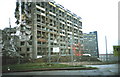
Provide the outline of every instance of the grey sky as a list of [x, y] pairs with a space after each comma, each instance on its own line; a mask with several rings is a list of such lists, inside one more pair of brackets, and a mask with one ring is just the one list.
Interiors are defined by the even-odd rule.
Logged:
[[[116, 45], [117, 45], [118, 41], [118, 1], [120, 0], [54, 0], [58, 3], [62, 5], [66, 8], [70, 10], [79, 16], [82, 17], [83, 27], [83, 32], [87, 32], [87, 33], [91, 31], [98, 31], [99, 51], [101, 53], [105, 53], [105, 35], [107, 36], [108, 46], [108, 51], [111, 52], [113, 51], [113, 47], [111, 46]], [[5, 1], [7, 0], [1, 0], [0, 5], [0, 29], [2, 29], [6, 27], [9, 27], [9, 16], [11, 19], [11, 23], [13, 27], [16, 26], [15, 21], [14, 15], [15, 5], [15, 1], [17, 0], [11, 0]]]

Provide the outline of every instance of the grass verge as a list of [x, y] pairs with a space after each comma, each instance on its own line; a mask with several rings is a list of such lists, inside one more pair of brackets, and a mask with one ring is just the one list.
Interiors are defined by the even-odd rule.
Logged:
[[25, 64], [21, 64], [7, 65], [3, 66], [2, 69], [3, 72], [18, 71], [23, 71], [32, 70], [30, 71], [34, 70], [47, 69], [56, 69], [57, 67], [58, 70], [62, 68], [80, 68], [84, 69], [82, 68], [89, 69], [98, 69], [95, 67], [86, 67], [82, 65], [75, 65], [77, 66], [63, 64], [59, 64], [49, 63], [27, 63]]

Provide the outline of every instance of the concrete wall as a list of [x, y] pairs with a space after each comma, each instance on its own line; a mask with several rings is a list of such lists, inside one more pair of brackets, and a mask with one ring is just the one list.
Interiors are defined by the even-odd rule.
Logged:
[[108, 54], [108, 58], [106, 60], [106, 54], [100, 54], [99, 56], [99, 60], [104, 61], [118, 61], [118, 57], [117, 57], [112, 54]]

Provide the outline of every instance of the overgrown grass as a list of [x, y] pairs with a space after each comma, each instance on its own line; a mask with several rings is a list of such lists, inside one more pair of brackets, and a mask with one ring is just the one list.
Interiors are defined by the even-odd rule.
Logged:
[[[11, 71], [21, 71], [24, 70], [22, 71], [27, 70], [34, 70], [44, 68], [64, 68], [73, 67], [86, 68], [84, 67], [86, 66], [81, 65], [73, 66], [72, 65], [60, 64], [46, 63], [27, 63], [25, 64], [20, 64], [10, 65], [6, 65], [2, 67], [3, 72], [4, 71], [8, 71], [8, 69], [9, 67]], [[91, 67], [86, 67], [87, 68], [93, 68]]]

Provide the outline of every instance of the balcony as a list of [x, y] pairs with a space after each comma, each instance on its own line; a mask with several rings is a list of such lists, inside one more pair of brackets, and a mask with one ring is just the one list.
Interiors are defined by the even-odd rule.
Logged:
[[70, 35], [67, 36], [70, 37]]
[[59, 18], [63, 20], [65, 20], [65, 18], [60, 16]]
[[74, 33], [74, 35], [79, 35], [75, 33]]
[[67, 22], [72, 23], [71, 21], [67, 20]]
[[72, 25], [68, 24], [66, 25], [72, 27]]
[[65, 30], [62, 30], [62, 32], [65, 32]]
[[46, 16], [46, 14], [45, 13], [41, 13], [42, 16]]
[[80, 32], [82, 29], [83, 28], [79, 28]]
[[61, 42], [60, 40], [60, 44], [66, 44], [66, 42], [61, 41], [63, 42]]
[[49, 14], [56, 16], [56, 14], [52, 12], [49, 12]]
[[60, 20], [60, 23], [64, 24], [66, 23]]
[[61, 36], [65, 36], [65, 34], [60, 33]]
[[67, 15], [72, 16], [70, 13], [67, 13]]
[[78, 28], [74, 26], [75, 29], [79, 29]]
[[78, 37], [74, 37], [74, 39], [78, 39]]
[[50, 2], [48, 3], [54, 7], [55, 7], [57, 6]]
[[66, 48], [66, 46], [60, 46], [60, 48]]
[[57, 33], [56, 31], [50, 31], [50, 33], [54, 34], [58, 34]]
[[68, 34], [72, 34], [72, 32], [67, 32]]
[[45, 8], [39, 7], [41, 6], [36, 5], [36, 8], [40, 9], [44, 11], [45, 11]]

